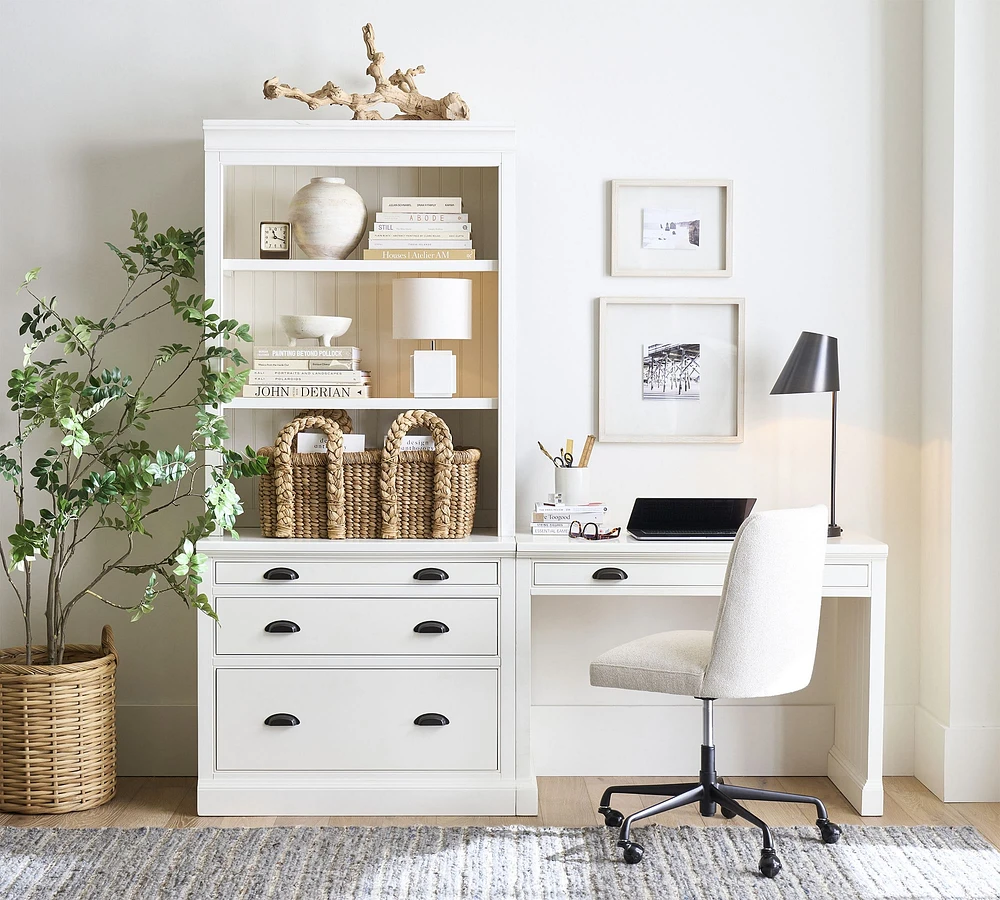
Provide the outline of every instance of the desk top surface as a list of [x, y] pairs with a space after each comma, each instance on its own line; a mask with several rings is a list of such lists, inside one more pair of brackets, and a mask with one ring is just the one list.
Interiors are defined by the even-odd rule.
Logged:
[[[543, 536], [518, 533], [516, 539], [518, 556], [537, 557], [563, 557], [576, 555], [592, 557], [600, 555], [672, 558], [728, 559], [733, 541], [638, 541], [623, 531], [619, 538], [599, 541], [576, 539], [560, 536]], [[846, 531], [840, 538], [828, 538], [826, 559], [855, 558], [885, 558], [888, 554], [888, 545], [858, 532]]]

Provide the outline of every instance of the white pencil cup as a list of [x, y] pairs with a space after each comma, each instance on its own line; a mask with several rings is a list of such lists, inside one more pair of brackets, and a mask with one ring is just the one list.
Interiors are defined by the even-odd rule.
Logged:
[[589, 476], [589, 467], [555, 467], [555, 491], [562, 494], [562, 502], [566, 505], [579, 505], [591, 502]]

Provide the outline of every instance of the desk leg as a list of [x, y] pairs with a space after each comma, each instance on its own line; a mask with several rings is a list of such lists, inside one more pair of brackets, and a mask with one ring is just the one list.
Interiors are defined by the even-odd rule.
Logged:
[[885, 560], [873, 560], [871, 570], [871, 598], [839, 598], [837, 612], [837, 677], [834, 745], [828, 757], [828, 776], [862, 816], [879, 816], [883, 814], [882, 768], [883, 764], [885, 632]]
[[515, 768], [517, 785], [516, 800], [516, 816], [533, 816], [538, 814], [538, 797], [537, 784], [532, 766], [530, 740], [531, 702], [531, 609], [532, 559], [518, 559], [516, 563], [515, 620], [515, 640], [516, 678], [515, 701]]

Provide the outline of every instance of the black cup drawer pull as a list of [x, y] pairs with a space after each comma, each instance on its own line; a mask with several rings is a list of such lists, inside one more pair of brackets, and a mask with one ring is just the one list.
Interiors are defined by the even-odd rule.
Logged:
[[414, 719], [414, 724], [420, 726], [445, 726], [450, 724], [449, 719], [444, 715], [437, 713], [425, 713], [418, 716]]
[[289, 620], [276, 620], [268, 624], [264, 627], [264, 631], [271, 634], [288, 634], [300, 632], [302, 628], [296, 623]]
[[627, 579], [628, 575], [623, 569], [616, 567], [604, 567], [595, 571], [591, 577], [595, 580], [605, 580], [622, 581]]
[[285, 567], [276, 567], [268, 570], [264, 573], [263, 578], [270, 581], [292, 581], [299, 579], [299, 574], [293, 569]]
[[269, 716], [264, 720], [264, 724], [268, 726], [296, 726], [300, 724], [300, 720], [295, 715], [287, 713], [276, 713]]
[[423, 581], [443, 581], [448, 580], [449, 576], [447, 572], [442, 569], [435, 567], [420, 568], [413, 576], [414, 580]]
[[433, 620], [429, 620], [418, 623], [412, 631], [419, 634], [444, 634], [450, 631], [449, 627], [443, 622]]

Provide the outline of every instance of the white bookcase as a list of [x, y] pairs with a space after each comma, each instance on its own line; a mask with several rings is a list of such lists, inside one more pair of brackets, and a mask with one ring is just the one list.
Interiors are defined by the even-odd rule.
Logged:
[[[249, 323], [256, 340], [266, 344], [284, 343], [277, 318], [284, 313], [346, 315], [355, 321], [338, 343], [359, 346], [372, 377], [373, 398], [343, 404], [371, 445], [379, 445], [394, 416], [409, 408], [430, 407], [449, 423], [456, 445], [482, 449], [475, 534], [463, 541], [317, 541], [266, 539], [257, 534], [257, 484], [238, 484], [245, 508], [238, 541], [221, 535], [201, 544], [212, 560], [209, 591], [222, 621], [218, 627], [204, 616], [199, 625], [199, 813], [212, 815], [514, 814], [519, 785], [514, 773], [514, 196], [514, 135], [511, 127], [445, 122], [314, 121], [205, 121], [206, 289], [224, 315]], [[258, 259], [258, 222], [287, 220], [288, 201], [312, 176], [341, 175], [365, 199], [372, 221], [383, 196], [461, 196], [472, 223], [475, 262], [366, 262], [358, 249], [348, 260], [281, 260]], [[391, 339], [391, 282], [397, 273], [453, 274], [473, 281], [473, 339], [439, 344], [458, 356], [458, 394], [447, 400], [415, 400], [408, 395], [408, 359], [417, 343]], [[267, 446], [303, 401], [236, 399], [225, 408], [233, 446]], [[440, 582], [417, 579], [417, 572], [441, 569], [448, 577]], [[293, 570], [295, 580], [272, 580], [264, 576], [279, 568]], [[426, 622], [445, 622], [445, 634], [414, 630]], [[448, 725], [417, 726], [431, 714], [447, 718]], [[274, 622], [293, 622], [295, 631], [265, 631]]]

